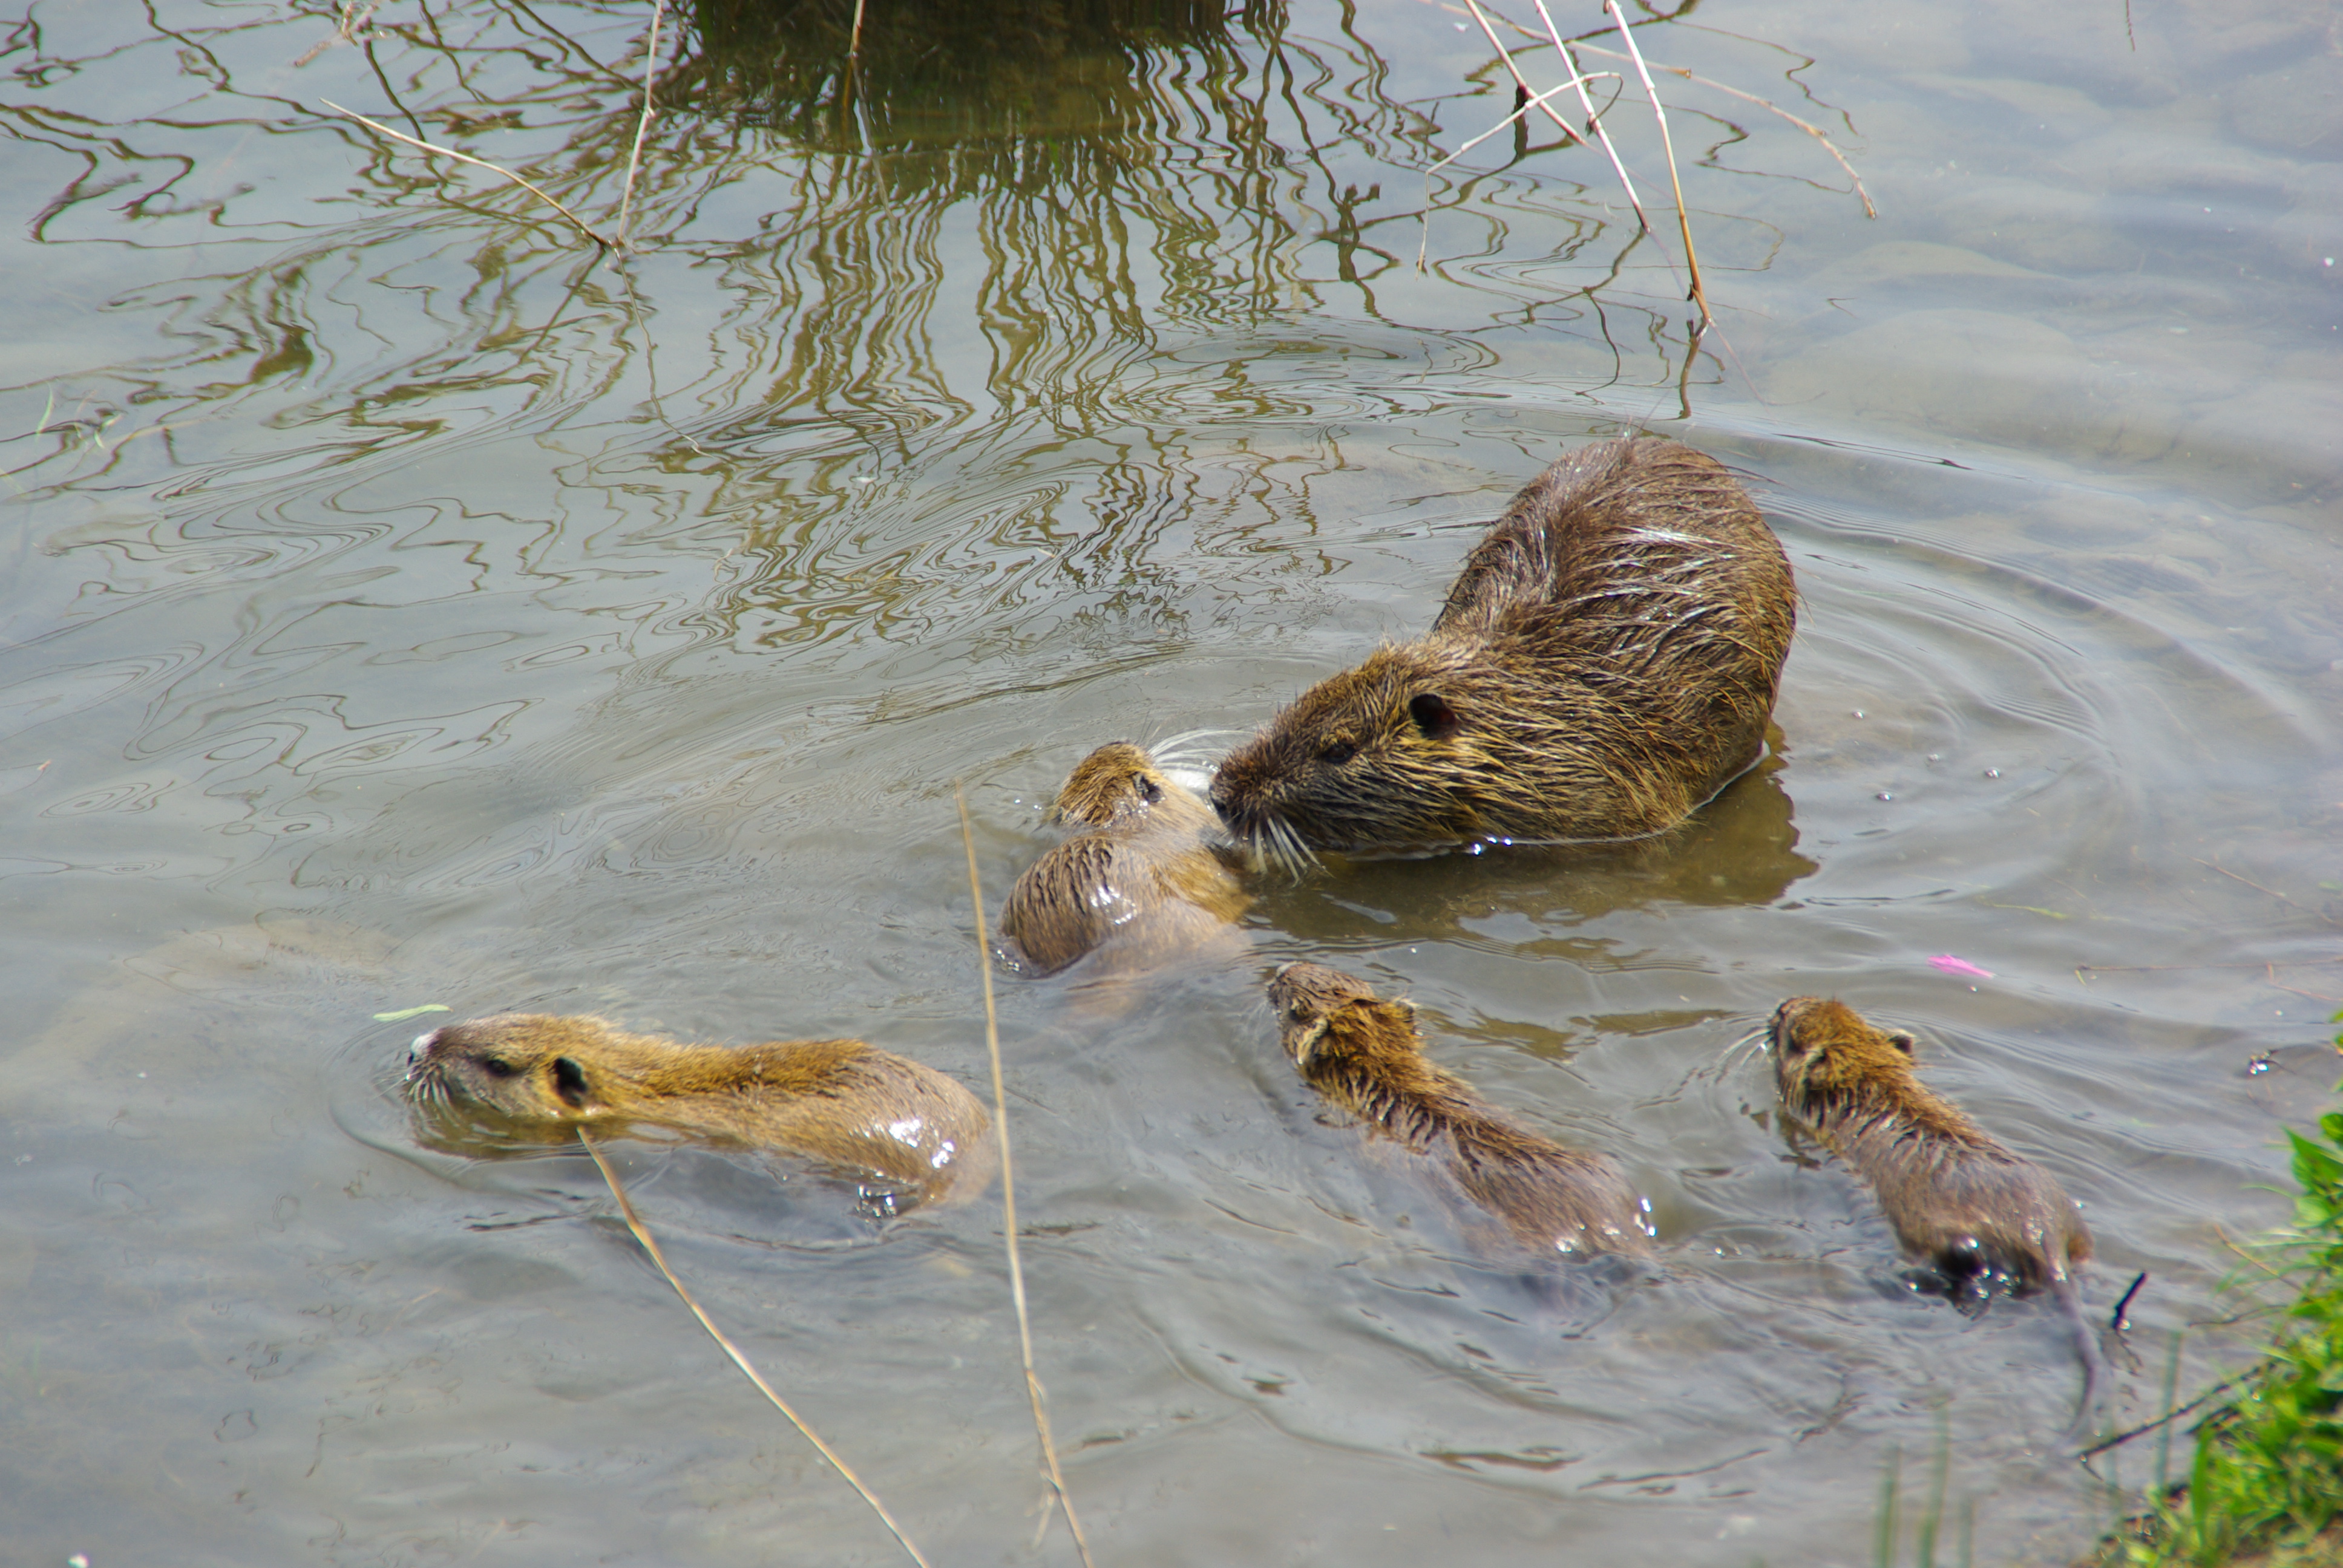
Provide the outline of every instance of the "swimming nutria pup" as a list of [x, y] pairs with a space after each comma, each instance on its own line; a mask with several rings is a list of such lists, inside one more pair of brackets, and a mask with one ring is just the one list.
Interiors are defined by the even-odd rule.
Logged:
[[1377, 1000], [1372, 989], [1355, 978], [1313, 963], [1292, 963], [1276, 970], [1268, 994], [1279, 1020], [1281, 1043], [1305, 1080], [1325, 1098], [1416, 1154], [1439, 1160], [1473, 1201], [1499, 1215], [1519, 1241], [1571, 1256], [1602, 1252], [1642, 1253], [1649, 1250], [1645, 1208], [1614, 1161], [1602, 1155], [1563, 1147], [1518, 1125], [1425, 1058], [1412, 1002]]
[[1428, 637], [1381, 648], [1356, 667], [1312, 687], [1222, 763], [1210, 789], [1212, 803], [1234, 837], [1258, 854], [1293, 862], [1312, 849], [1423, 846], [1487, 839], [1583, 839], [1646, 836], [1672, 827], [1757, 760], [1795, 624], [1795, 584], [1785, 551], [1739, 485], [1715, 459], [1666, 439], [1630, 438], [1593, 445], [1559, 460], [1516, 498], [1468, 558]]
[[993, 1160], [987, 1111], [966, 1088], [928, 1067], [854, 1040], [779, 1041], [737, 1048], [683, 1044], [659, 1037], [629, 1033], [596, 1016], [503, 1014], [437, 1028], [414, 1040], [405, 1085], [408, 1099], [421, 1108], [483, 1111], [548, 1141], [570, 1138], [581, 1125], [649, 1124], [750, 1146], [791, 1151], [915, 1184], [930, 1199], [964, 1181], [970, 1195], [988, 1180]]
[[2091, 1259], [2092, 1241], [2073, 1201], [2048, 1172], [2010, 1152], [1952, 1104], [1918, 1081], [1911, 1034], [1881, 1031], [1839, 1000], [1805, 997], [1785, 1000], [1773, 1016], [1770, 1037], [1784, 1108], [1810, 1126], [1818, 1139], [1871, 1183], [1906, 1252], [1926, 1261], [1946, 1280], [1956, 1300], [1989, 1286], [1995, 1275], [2010, 1277], [2017, 1292], [2049, 1290], [2074, 1324], [2087, 1377], [2078, 1426], [2096, 1411], [2107, 1368], [2098, 1336], [2083, 1313], [2075, 1273]]
[[1211, 846], [1221, 836], [1215, 816], [1202, 800], [1165, 774], [1147, 750], [1123, 741], [1097, 748], [1076, 767], [1057, 797], [1051, 820], [1085, 824], [1089, 829], [1056, 847], [1018, 878], [1002, 907], [1001, 951], [1012, 967], [1035, 975], [1052, 974], [1101, 948], [1112, 947], [1115, 969], [1147, 968], [1171, 955], [1232, 940], [1231, 926], [1251, 901]]

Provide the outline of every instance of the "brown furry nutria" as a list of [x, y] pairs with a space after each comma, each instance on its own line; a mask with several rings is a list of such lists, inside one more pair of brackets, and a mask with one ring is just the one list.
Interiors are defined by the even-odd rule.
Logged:
[[1112, 968], [1145, 968], [1173, 955], [1232, 940], [1231, 926], [1251, 901], [1211, 846], [1220, 836], [1217, 820], [1205, 802], [1167, 776], [1147, 751], [1127, 742], [1099, 747], [1078, 765], [1057, 797], [1051, 820], [1082, 824], [1089, 829], [1056, 847], [1018, 878], [1004, 903], [1001, 920], [1001, 955], [1016, 969], [1040, 976], [1053, 973], [1101, 949], [1112, 949]]
[[736, 1048], [687, 1044], [623, 1030], [591, 1016], [505, 1014], [443, 1026], [414, 1040], [406, 1081], [407, 1095], [419, 1109], [485, 1111], [518, 1132], [568, 1139], [581, 1126], [646, 1124], [759, 1148], [789, 1151], [916, 1184], [929, 1199], [964, 1183], [971, 1193], [989, 1177], [992, 1161], [989, 1115], [969, 1090], [929, 1067], [854, 1040], [778, 1041]]
[[2080, 1420], [2087, 1420], [2097, 1406], [2107, 1369], [2097, 1333], [2083, 1315], [2076, 1273], [2091, 1258], [2092, 1241], [2073, 1201], [2048, 1172], [2010, 1152], [1952, 1104], [1920, 1083], [1915, 1070], [1911, 1034], [1882, 1031], [1839, 1000], [1802, 996], [1784, 1001], [1774, 1014], [1770, 1034], [1782, 1103], [1871, 1184], [1905, 1251], [1939, 1272], [1957, 1301], [2006, 1275], [2019, 1292], [2047, 1289], [2074, 1323], [2087, 1379]]
[[1578, 839], [1645, 836], [1672, 827], [1757, 759], [1795, 620], [1794, 576], [1781, 546], [1739, 485], [1714, 458], [1664, 438], [1629, 438], [1590, 446], [1560, 460], [1519, 495], [1469, 556], [1428, 637], [1379, 648], [1360, 664], [1310, 689], [1222, 762], [1211, 786], [1211, 800], [1234, 837], [1257, 853], [1292, 861], [1312, 849], [1421, 846], [1492, 839]]
[[1613, 1161], [1601, 1155], [1561, 1146], [1516, 1124], [1425, 1057], [1413, 1004], [1403, 1000], [1380, 1000], [1363, 981], [1321, 965], [1293, 962], [1276, 970], [1268, 992], [1279, 1020], [1281, 1043], [1305, 1080], [1330, 1101], [1414, 1153], [1440, 1161], [1472, 1201], [1499, 1216], [1520, 1241], [1566, 1255], [1648, 1251], [1646, 1209]]

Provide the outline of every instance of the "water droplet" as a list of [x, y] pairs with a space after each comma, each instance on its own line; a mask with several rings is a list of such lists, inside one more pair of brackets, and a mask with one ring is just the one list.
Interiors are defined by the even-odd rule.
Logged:
[[1865, 714], [1864, 710], [1858, 709], [1850, 710], [1852, 718], [1859, 720], [1865, 718]]
[[1942, 761], [1941, 754], [1936, 753], [1928, 753], [1926, 759], [1931, 764]]
[[1885, 802], [1892, 800], [1894, 797], [1890, 791], [1880, 791], [1875, 798], [1879, 800]]
[[2001, 777], [2000, 770], [1996, 768], [1988, 768], [1983, 770], [1983, 777], [1988, 779], [1996, 779]]

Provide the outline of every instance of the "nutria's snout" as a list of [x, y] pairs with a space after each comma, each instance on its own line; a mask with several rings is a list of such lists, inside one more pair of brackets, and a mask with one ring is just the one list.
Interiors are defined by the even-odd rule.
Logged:
[[1775, 1010], [1767, 1030], [1768, 1046], [1778, 1055], [1798, 1054], [1803, 1049], [1795, 1036], [1797, 1017], [1820, 1000], [1813, 997], [1795, 997], [1784, 1000]]
[[406, 1079], [410, 1084], [423, 1069], [432, 1049], [438, 1040], [445, 1026], [419, 1033], [410, 1043]]

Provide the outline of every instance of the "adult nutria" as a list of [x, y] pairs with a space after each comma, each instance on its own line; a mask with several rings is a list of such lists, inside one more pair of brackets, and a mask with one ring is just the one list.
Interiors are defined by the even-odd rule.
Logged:
[[1326, 1099], [1416, 1154], [1440, 1161], [1471, 1201], [1499, 1216], [1517, 1239], [1532, 1247], [1570, 1255], [1649, 1251], [1647, 1211], [1614, 1161], [1604, 1156], [1561, 1146], [1516, 1124], [1425, 1057], [1413, 1004], [1403, 1000], [1381, 1000], [1357, 979], [1314, 963], [1290, 963], [1278, 970], [1268, 986], [1282, 1047], [1305, 1080]]
[[1211, 800], [1233, 836], [1257, 854], [1293, 862], [1313, 849], [1403, 848], [1475, 840], [1625, 839], [1670, 829], [1758, 759], [1795, 622], [1795, 581], [1784, 550], [1743, 489], [1714, 458], [1664, 438], [1628, 438], [1594, 445], [1562, 458], [1518, 496], [1468, 557], [1431, 632], [1421, 640], [1381, 647], [1358, 666], [1312, 687], [1222, 762], [1211, 786]]
[[2095, 1412], [2107, 1372], [2103, 1349], [2081, 1306], [2076, 1272], [2091, 1259], [2092, 1241], [2074, 1202], [2047, 1171], [2011, 1152], [1916, 1078], [1912, 1035], [1880, 1030], [1839, 1000], [1801, 996], [1783, 1001], [1773, 1017], [1770, 1038], [1783, 1105], [1871, 1184], [1905, 1251], [1939, 1273], [1956, 1300], [1979, 1300], [1998, 1278], [2007, 1278], [2017, 1293], [2047, 1289], [2073, 1323], [2087, 1378], [2078, 1424]]
[[1087, 830], [1056, 847], [1019, 877], [1004, 902], [1001, 920], [1001, 954], [1015, 968], [1036, 976], [1055, 973], [1098, 950], [1112, 950], [1111, 969], [1146, 969], [1170, 956], [1235, 941], [1231, 926], [1251, 901], [1212, 847], [1221, 835], [1214, 814], [1202, 799], [1170, 778], [1144, 749], [1116, 741], [1095, 749], [1076, 767], [1057, 797], [1051, 820], [1085, 825]]
[[993, 1160], [988, 1112], [966, 1088], [928, 1067], [855, 1040], [777, 1041], [742, 1047], [691, 1045], [622, 1030], [598, 1016], [502, 1014], [437, 1028], [414, 1040], [404, 1088], [418, 1110], [487, 1113], [513, 1131], [548, 1141], [571, 1138], [581, 1126], [651, 1125], [749, 1146], [789, 1151], [914, 1184], [930, 1200], [963, 1184], [970, 1195], [988, 1179]]

